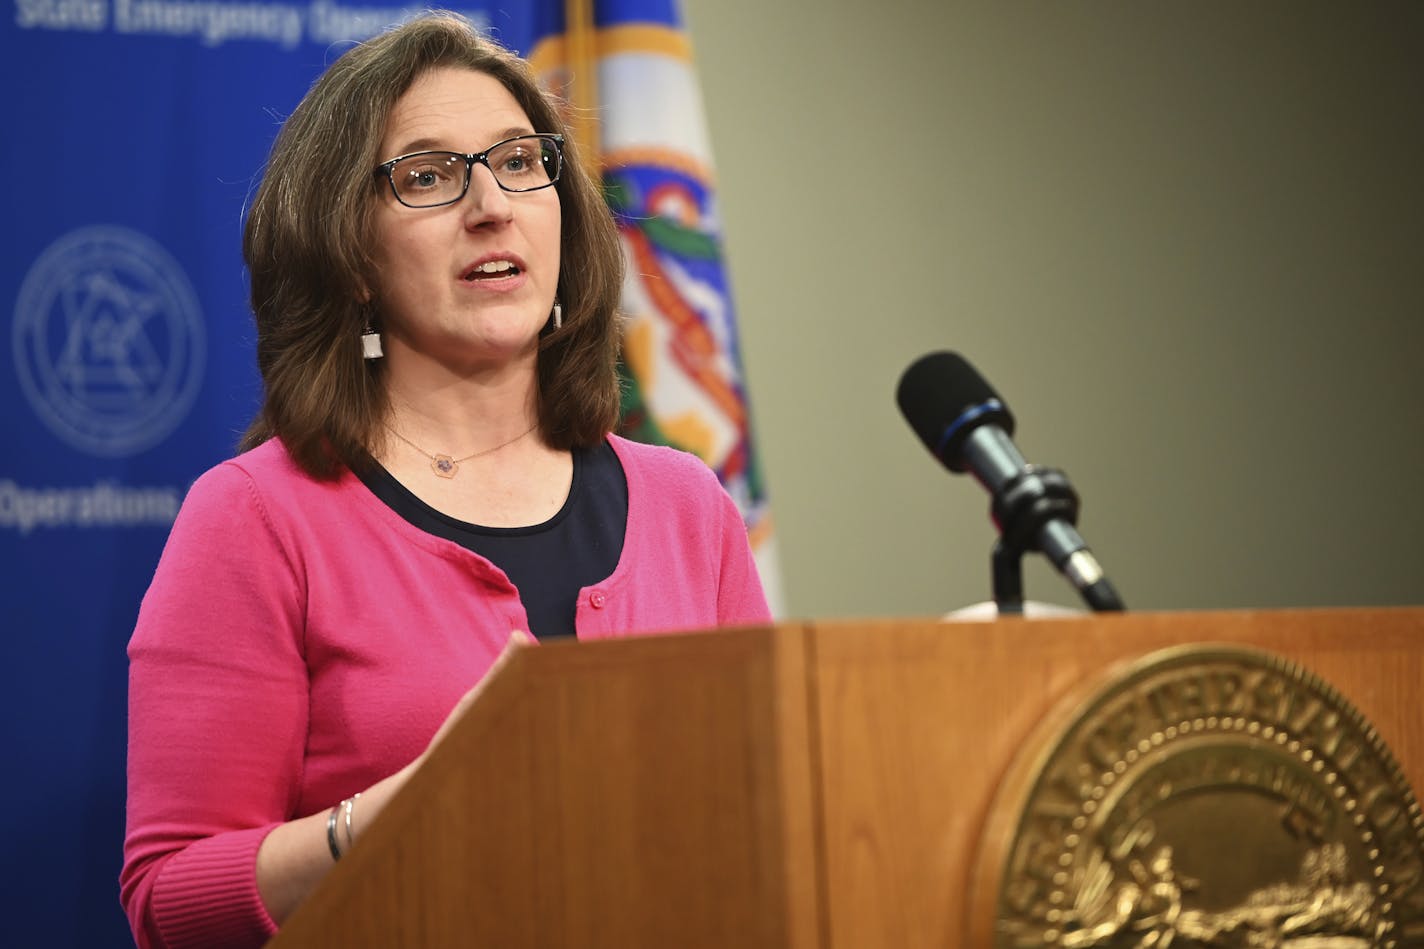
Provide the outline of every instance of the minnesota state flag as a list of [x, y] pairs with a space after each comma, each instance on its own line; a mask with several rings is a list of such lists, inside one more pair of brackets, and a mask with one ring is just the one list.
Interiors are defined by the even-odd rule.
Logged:
[[587, 160], [598, 163], [608, 200], [618, 222], [628, 264], [623, 297], [625, 317], [623, 434], [638, 440], [671, 445], [698, 454], [717, 474], [742, 511], [773, 613], [781, 616], [783, 601], [767, 492], [755, 452], [734, 309], [722, 257], [712, 157], [690, 43], [674, 0], [556, 0], [535, 19], [550, 26], [526, 54], [544, 84], [570, 104], [568, 119]]

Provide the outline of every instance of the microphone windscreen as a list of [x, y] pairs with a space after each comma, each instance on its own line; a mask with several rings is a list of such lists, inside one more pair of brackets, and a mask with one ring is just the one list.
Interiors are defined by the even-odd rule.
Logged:
[[904, 371], [897, 388], [897, 401], [903, 415], [929, 451], [954, 471], [964, 471], [965, 467], [959, 457], [959, 449], [968, 433], [981, 424], [994, 423], [1011, 436], [1014, 429], [1013, 417], [991, 386], [962, 356], [947, 350], [923, 355]]

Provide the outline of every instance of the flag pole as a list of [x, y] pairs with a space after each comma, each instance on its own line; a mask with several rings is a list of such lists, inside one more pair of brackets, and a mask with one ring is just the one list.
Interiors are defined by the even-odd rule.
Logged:
[[568, 96], [572, 109], [568, 120], [587, 171], [596, 175], [601, 173], [602, 162], [597, 131], [597, 117], [599, 108], [597, 31], [593, 13], [593, 0], [565, 0], [566, 19], [565, 32], [567, 48], [567, 63], [570, 77]]

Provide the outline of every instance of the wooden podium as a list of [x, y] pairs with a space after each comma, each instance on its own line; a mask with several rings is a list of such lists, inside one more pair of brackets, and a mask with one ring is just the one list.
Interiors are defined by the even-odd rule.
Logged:
[[1176, 644], [1248, 644], [1300, 663], [1335, 687], [1376, 726], [1416, 790], [1424, 786], [1424, 721], [1418, 699], [1424, 680], [1424, 609], [1375, 609], [1109, 615], [970, 623], [895, 621], [789, 623], [775, 628], [533, 647], [516, 654], [441, 747], [273, 940], [275, 947], [838, 947], [964, 947], [971, 884], [982, 828], [1001, 778], [1027, 737], [1067, 691], [1115, 664]]

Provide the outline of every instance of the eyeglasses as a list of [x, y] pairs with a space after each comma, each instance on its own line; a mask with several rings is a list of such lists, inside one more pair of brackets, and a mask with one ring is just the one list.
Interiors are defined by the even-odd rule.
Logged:
[[482, 153], [466, 154], [443, 151], [426, 151], [400, 156], [377, 166], [373, 175], [387, 178], [395, 196], [402, 204], [414, 208], [429, 208], [458, 202], [466, 193], [474, 164], [482, 164], [490, 170], [498, 186], [505, 191], [518, 193], [538, 190], [556, 184], [561, 174], [563, 136], [556, 134], [535, 134], [516, 137], [497, 143]]

